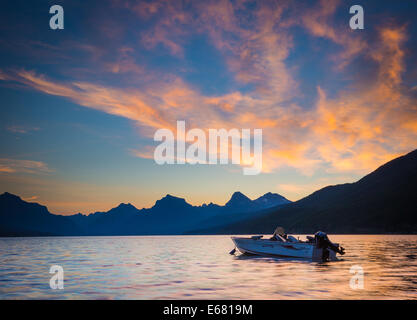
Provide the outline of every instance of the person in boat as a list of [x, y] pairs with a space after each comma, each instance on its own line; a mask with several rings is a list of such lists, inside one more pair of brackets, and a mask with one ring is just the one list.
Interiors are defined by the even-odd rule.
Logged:
[[283, 242], [287, 241], [287, 235], [282, 227], [277, 227], [274, 232], [272, 238], [271, 236], [270, 240], [275, 241], [279, 241]]
[[290, 242], [299, 242], [296, 238], [290, 235], [286, 234], [283, 228], [281, 227], [277, 227], [274, 232], [273, 236], [269, 239], [273, 241]]

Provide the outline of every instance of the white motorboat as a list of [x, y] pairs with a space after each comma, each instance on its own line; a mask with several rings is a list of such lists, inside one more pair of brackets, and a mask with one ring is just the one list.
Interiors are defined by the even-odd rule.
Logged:
[[332, 243], [324, 232], [317, 232], [314, 237], [307, 236], [307, 240], [303, 241], [299, 240], [292, 236], [284, 233], [282, 228], [277, 228], [277, 230], [282, 230], [282, 232], [275, 232], [272, 238], [268, 239], [263, 239], [263, 236], [253, 236], [249, 238], [241, 237], [232, 237], [232, 240], [239, 251], [244, 254], [264, 255], [271, 256], [286, 257], [310, 259], [316, 261], [333, 261], [338, 260], [336, 256], [337, 253], [342, 255], [345, 253], [344, 248], [335, 243]]

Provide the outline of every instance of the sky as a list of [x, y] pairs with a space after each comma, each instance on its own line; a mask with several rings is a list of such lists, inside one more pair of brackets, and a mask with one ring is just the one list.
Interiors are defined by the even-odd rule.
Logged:
[[[236, 190], [254, 199], [267, 192], [277, 192], [291, 200], [297, 200], [325, 186], [356, 181], [386, 162], [417, 148], [417, 4], [413, 1], [210, 1], [130, 1], [122, 0], [80, 1], [39, 1], [5, 0], [0, 5], [0, 192], [12, 192], [25, 200], [45, 204], [51, 212], [59, 214], [86, 213], [108, 210], [122, 202], [131, 203], [139, 208], [149, 207], [166, 194], [182, 197], [194, 205], [211, 202], [224, 204]], [[243, 175], [240, 165], [157, 165], [152, 157], [155, 148], [154, 133], [161, 128], [175, 129], [177, 120], [185, 120], [186, 129], [259, 128], [263, 129], [263, 169], [259, 175]], [[49, 7], [56, 3], [64, 8], [64, 30], [51, 30]], [[349, 8], [356, 3], [364, 8], [364, 29], [351, 30]]]

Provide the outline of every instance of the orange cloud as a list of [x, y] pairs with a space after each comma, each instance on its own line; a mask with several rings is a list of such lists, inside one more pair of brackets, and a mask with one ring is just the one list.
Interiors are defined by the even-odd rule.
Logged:
[[38, 196], [33, 196], [29, 197], [26, 197], [22, 198], [23, 200], [28, 202], [33, 201], [38, 199]]
[[401, 75], [404, 70], [404, 52], [402, 47], [405, 37], [405, 28], [385, 29], [380, 30], [380, 41], [377, 50], [372, 50], [371, 57], [378, 62], [378, 76], [372, 84], [360, 91], [343, 91], [334, 99], [328, 99], [323, 89], [319, 88], [319, 99], [317, 104], [315, 125], [313, 129], [317, 142], [317, 150], [323, 160], [330, 163], [333, 169], [341, 171], [368, 171], [385, 162], [415, 147], [416, 135], [413, 124], [417, 118], [415, 99], [405, 94], [401, 84]]
[[343, 51], [334, 57], [338, 62], [338, 68], [342, 68], [346, 66], [354, 56], [363, 52], [363, 50], [367, 48], [367, 43], [362, 38], [353, 36], [345, 20], [343, 26], [338, 27], [331, 21], [337, 8], [340, 4], [340, 0], [321, 0], [319, 4], [310, 9], [304, 11], [301, 15], [301, 19], [295, 19], [291, 22], [294, 24], [300, 24], [304, 26], [308, 32], [315, 36], [329, 39], [343, 47]]
[[32, 174], [45, 173], [49, 173], [53, 171], [43, 162], [28, 160], [19, 160], [6, 158], [2, 158], [0, 161], [0, 173], [28, 173]]
[[[361, 37], [354, 38], [345, 30], [338, 30], [331, 21], [338, 2], [322, 3], [313, 10], [304, 12], [297, 23], [305, 27], [313, 36], [326, 38], [342, 46], [345, 51], [334, 58], [337, 65], [345, 65], [355, 56], [360, 54], [378, 65], [377, 79], [363, 88], [353, 86], [334, 94], [329, 98], [325, 88], [319, 87], [317, 100], [310, 109], [304, 109], [293, 102], [298, 92], [298, 82], [287, 66], [286, 60], [293, 45], [288, 22], [282, 18], [285, 7], [263, 2], [250, 14], [251, 28], [243, 28], [239, 19], [250, 19], [239, 14], [241, 2], [233, 3], [228, 1], [196, 3], [195, 16], [186, 15], [178, 3], [164, 2], [135, 7], [139, 15], [148, 18], [161, 14], [155, 25], [144, 33], [142, 40], [151, 47], [162, 44], [169, 48], [173, 55], [182, 53], [181, 42], [176, 39], [188, 34], [186, 28], [194, 27], [196, 31], [207, 33], [215, 46], [224, 55], [229, 67], [239, 81], [253, 84], [256, 89], [248, 92], [235, 91], [216, 96], [206, 96], [177, 76], [167, 75], [160, 79], [150, 77], [142, 87], [121, 89], [89, 82], [74, 81], [61, 83], [30, 71], [23, 70], [6, 73], [0, 71], [0, 78], [4, 81], [14, 81], [48, 94], [65, 97], [80, 105], [132, 120], [147, 137], [152, 137], [155, 129], [168, 128], [175, 132], [177, 120], [185, 120], [188, 128], [262, 128], [264, 136], [263, 171], [270, 172], [285, 167], [292, 167], [307, 175], [312, 175], [317, 169], [324, 168], [331, 172], [366, 172], [399, 154], [415, 149], [417, 129], [416, 101], [402, 87], [402, 75], [405, 69], [405, 55], [404, 44], [407, 37], [405, 27], [381, 27], [379, 39], [371, 51]], [[113, 73], [125, 73], [135, 67], [137, 72], [147, 73], [144, 67], [136, 65], [129, 55], [129, 48], [124, 48], [115, 63], [108, 66]], [[131, 151], [135, 156], [151, 158], [149, 149], [142, 151]]]

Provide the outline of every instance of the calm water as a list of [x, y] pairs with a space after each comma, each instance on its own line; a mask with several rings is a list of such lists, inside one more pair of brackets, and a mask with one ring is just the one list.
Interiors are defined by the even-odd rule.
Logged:
[[[330, 239], [343, 245], [347, 252], [342, 261], [321, 263], [300, 260], [246, 257], [228, 255], [233, 246], [229, 236], [185, 236], [105, 237], [15, 238], [0, 238], [0, 299], [215, 299], [417, 299], [417, 236], [332, 235]], [[64, 290], [52, 290], [49, 286], [49, 267], [54, 264], [64, 267]], [[350, 267], [358, 264], [364, 268], [364, 290], [354, 290], [350, 289]]]

